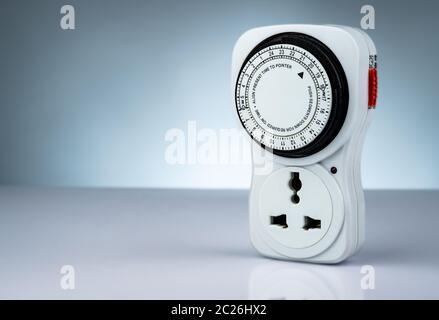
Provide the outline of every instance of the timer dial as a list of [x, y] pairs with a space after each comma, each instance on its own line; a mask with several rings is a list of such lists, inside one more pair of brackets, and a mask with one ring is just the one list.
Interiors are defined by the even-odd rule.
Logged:
[[348, 92], [346, 77], [338, 60], [331, 50], [315, 38], [300, 33], [284, 33], [266, 39], [253, 49], [244, 62], [236, 81], [235, 100], [238, 114], [243, 126], [253, 139], [264, 147], [270, 148], [276, 154], [288, 157], [303, 157], [319, 151], [329, 144], [335, 137], [342, 126], [347, 112]]

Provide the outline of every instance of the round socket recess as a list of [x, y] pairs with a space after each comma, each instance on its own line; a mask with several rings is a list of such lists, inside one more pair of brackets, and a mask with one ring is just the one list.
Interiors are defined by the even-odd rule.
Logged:
[[[312, 249], [310, 254], [314, 251], [318, 253], [324, 250], [334, 241], [340, 230], [343, 220], [343, 200], [337, 184], [332, 176], [318, 164], [306, 168], [298, 167], [288, 167], [280, 169], [269, 176], [261, 187], [259, 199], [260, 217], [262, 225], [267, 230], [270, 237], [270, 241], [280, 251], [291, 249], [305, 249], [316, 246], [317, 251]], [[342, 216], [334, 217], [335, 208], [341, 208]]]

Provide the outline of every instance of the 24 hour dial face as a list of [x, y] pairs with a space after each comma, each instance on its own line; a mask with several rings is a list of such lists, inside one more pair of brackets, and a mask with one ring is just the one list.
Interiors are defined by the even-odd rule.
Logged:
[[253, 139], [265, 146], [275, 150], [289, 151], [305, 147], [318, 137], [325, 127], [331, 114], [332, 102], [332, 93], [331, 84], [324, 68], [314, 55], [300, 47], [290, 44], [275, 44], [262, 49], [249, 58], [241, 70], [236, 85], [236, 103], [239, 116], [245, 128]]

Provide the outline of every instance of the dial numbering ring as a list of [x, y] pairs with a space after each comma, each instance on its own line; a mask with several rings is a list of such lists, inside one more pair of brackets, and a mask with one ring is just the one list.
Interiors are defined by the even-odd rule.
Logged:
[[309, 156], [325, 148], [337, 135], [343, 125], [347, 112], [349, 98], [347, 81], [343, 68], [335, 55], [325, 44], [310, 36], [299, 33], [288, 32], [275, 35], [264, 40], [253, 49], [245, 60], [239, 73], [235, 88], [235, 101], [237, 110], [241, 123], [253, 139], [263, 147], [271, 150], [276, 155], [293, 158]]

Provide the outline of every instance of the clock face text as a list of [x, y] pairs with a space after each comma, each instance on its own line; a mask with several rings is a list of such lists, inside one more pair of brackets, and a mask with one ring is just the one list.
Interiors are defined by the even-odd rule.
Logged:
[[241, 121], [251, 137], [261, 144], [268, 148], [285, 151], [296, 150], [306, 146], [316, 139], [325, 127], [331, 114], [332, 104], [332, 90], [328, 75], [320, 62], [309, 52], [300, 47], [290, 44], [276, 44], [264, 48], [252, 55], [243, 66], [237, 80], [235, 94], [237, 110]]

